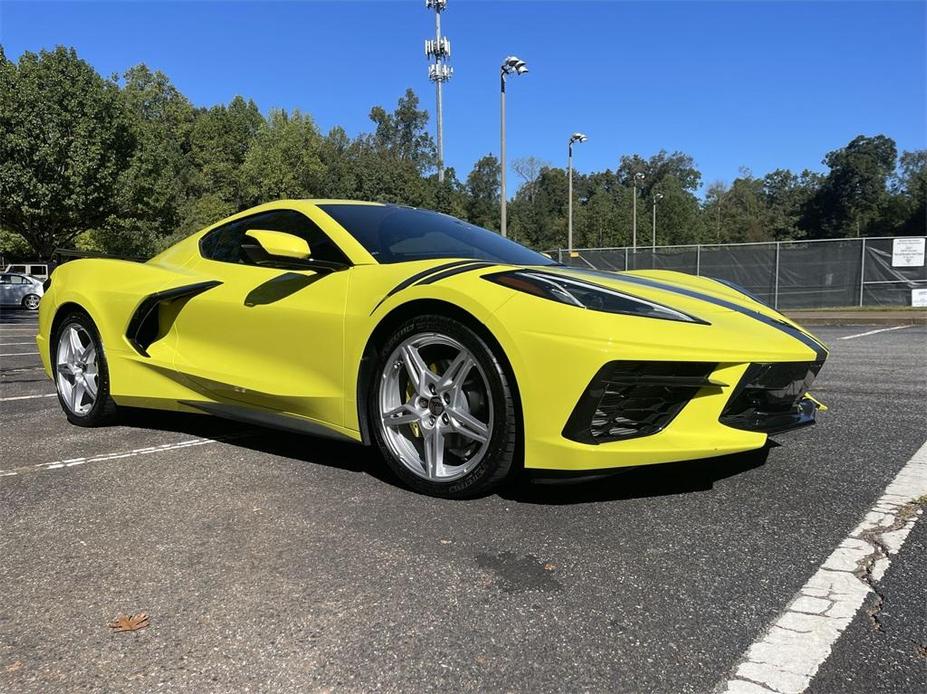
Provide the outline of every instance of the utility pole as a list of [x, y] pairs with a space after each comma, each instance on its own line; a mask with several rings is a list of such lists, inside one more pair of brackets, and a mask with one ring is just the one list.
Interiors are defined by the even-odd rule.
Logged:
[[573, 168], [572, 164], [573, 152], [573, 144], [587, 141], [588, 137], [584, 134], [579, 132], [575, 132], [571, 136], [568, 143], [568, 251], [569, 257], [572, 257], [573, 251], [573, 203], [572, 180]]
[[507, 206], [506, 193], [506, 112], [505, 108], [506, 86], [506, 76], [511, 75], [519, 76], [528, 72], [527, 63], [515, 56], [509, 56], [503, 60], [500, 70], [501, 141], [501, 162], [500, 199], [500, 232], [503, 237], [507, 237], [507, 227], [506, 210]]
[[656, 216], [657, 204], [663, 197], [662, 193], [654, 193], [652, 201], [653, 203], [652, 220], [652, 251], [655, 251], [656, 243]]
[[437, 144], [437, 169], [439, 182], [444, 182], [443, 115], [442, 84], [450, 79], [453, 74], [453, 69], [446, 64], [451, 52], [449, 40], [441, 35], [441, 12], [446, 8], [447, 0], [425, 0], [426, 9], [435, 9], [435, 40], [425, 40], [425, 54], [427, 59], [435, 61], [429, 66], [429, 79], [436, 84]]
[[641, 185], [645, 177], [645, 175], [641, 172], [636, 172], [633, 177], [633, 198], [632, 221], [632, 246], [636, 251], [637, 243], [637, 190], [640, 183]]

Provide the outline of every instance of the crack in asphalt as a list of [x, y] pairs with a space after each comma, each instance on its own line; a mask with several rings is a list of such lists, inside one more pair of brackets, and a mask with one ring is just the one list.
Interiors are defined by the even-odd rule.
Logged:
[[[885, 596], [878, 586], [885, 568], [876, 569], [878, 563], [883, 560], [887, 560], [892, 553], [890, 548], [883, 542], [882, 538], [885, 534], [895, 532], [913, 524], [924, 503], [925, 499], [921, 498], [901, 506], [894, 515], [894, 519], [889, 526], [880, 526], [860, 532], [858, 537], [873, 546], [873, 551], [858, 561], [855, 575], [868, 586], [874, 596], [872, 603], [866, 610], [872, 627], [875, 631], [884, 632], [880, 618], [885, 602]], [[877, 572], [881, 574], [876, 578]]]
[[821, 665], [827, 660], [835, 643], [870, 596], [875, 596], [874, 604], [867, 609], [874, 630], [883, 631], [880, 616], [886, 600], [878, 586], [891, 562], [891, 557], [898, 553], [927, 503], [927, 442], [925, 442], [888, 486], [859, 524], [838, 546], [799, 591], [781, 614], [746, 651], [727, 681], [720, 684], [716, 691], [728, 694], [760, 694], [769, 690], [785, 694], [799, 694], [805, 691]]

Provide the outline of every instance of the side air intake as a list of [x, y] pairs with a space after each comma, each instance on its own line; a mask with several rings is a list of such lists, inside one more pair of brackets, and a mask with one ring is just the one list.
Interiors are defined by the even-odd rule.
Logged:
[[702, 388], [719, 388], [725, 385], [710, 380], [710, 376], [718, 364], [698, 362], [613, 361], [601, 368], [585, 389], [562, 432], [564, 437], [582, 443], [597, 444], [652, 435], [664, 429]]
[[161, 337], [160, 310], [163, 304], [180, 299], [186, 299], [201, 293], [222, 284], [219, 280], [213, 280], [178, 287], [158, 292], [145, 296], [139, 304], [133, 314], [126, 331], [126, 337], [135, 350], [143, 356], [148, 357], [147, 349], [155, 341]]

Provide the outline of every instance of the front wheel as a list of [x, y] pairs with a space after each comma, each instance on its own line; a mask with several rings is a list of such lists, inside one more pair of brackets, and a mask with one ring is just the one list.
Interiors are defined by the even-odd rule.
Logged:
[[95, 325], [88, 315], [82, 312], [74, 312], [64, 319], [56, 331], [52, 343], [52, 363], [59, 402], [71, 424], [87, 427], [101, 426], [112, 421], [116, 413], [116, 406], [110, 396], [108, 368], [101, 340]]
[[369, 410], [376, 441], [391, 469], [409, 486], [426, 494], [449, 498], [465, 498], [487, 493], [496, 487], [509, 473], [515, 456], [517, 426], [511, 386], [498, 356], [476, 333], [458, 321], [441, 316], [420, 316], [402, 324], [384, 345], [369, 403]]

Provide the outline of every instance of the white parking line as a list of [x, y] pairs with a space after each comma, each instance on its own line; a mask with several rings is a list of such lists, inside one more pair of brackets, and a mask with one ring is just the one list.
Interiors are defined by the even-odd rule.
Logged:
[[895, 326], [887, 328], [877, 329], [857, 334], [837, 338], [837, 339], [844, 340], [853, 339], [868, 336], [884, 332], [902, 329], [910, 327], [913, 327], [913, 324], [907, 324], [905, 325]]
[[24, 356], [31, 355], [37, 355], [40, 353], [37, 351], [35, 352], [13, 353], [4, 353], [0, 354], [0, 357]]
[[795, 596], [785, 610], [761, 637], [750, 646], [722, 691], [728, 694], [767, 694], [771, 691], [786, 694], [799, 694], [806, 690], [816, 672], [829, 656], [836, 641], [871, 594], [876, 594], [877, 600], [870, 616], [876, 627], [882, 599], [874, 589], [890, 564], [890, 556], [897, 554], [922, 511], [912, 502], [927, 494], [927, 442], [926, 441], [891, 482], [857, 527], [847, 536]]
[[0, 397], [0, 402], [23, 400], [31, 399], [44, 398], [55, 397], [58, 395], [55, 393], [48, 394], [41, 394], [29, 395], [6, 397]]
[[31, 371], [44, 371], [44, 367], [40, 366], [36, 366], [34, 367], [8, 368], [0, 368], [0, 376], [5, 376], [9, 374], [26, 372]]
[[34, 345], [35, 343], [33, 340], [28, 342], [0, 342], [0, 347], [15, 346], [30, 345]]
[[234, 434], [225, 437], [207, 438], [197, 438], [171, 443], [130, 450], [122, 452], [97, 454], [93, 456], [59, 460], [0, 471], [0, 477], [17, 476], [26, 473], [60, 469], [64, 469], [89, 463], [127, 458], [173, 450], [231, 441], [245, 437], [250, 434]]

